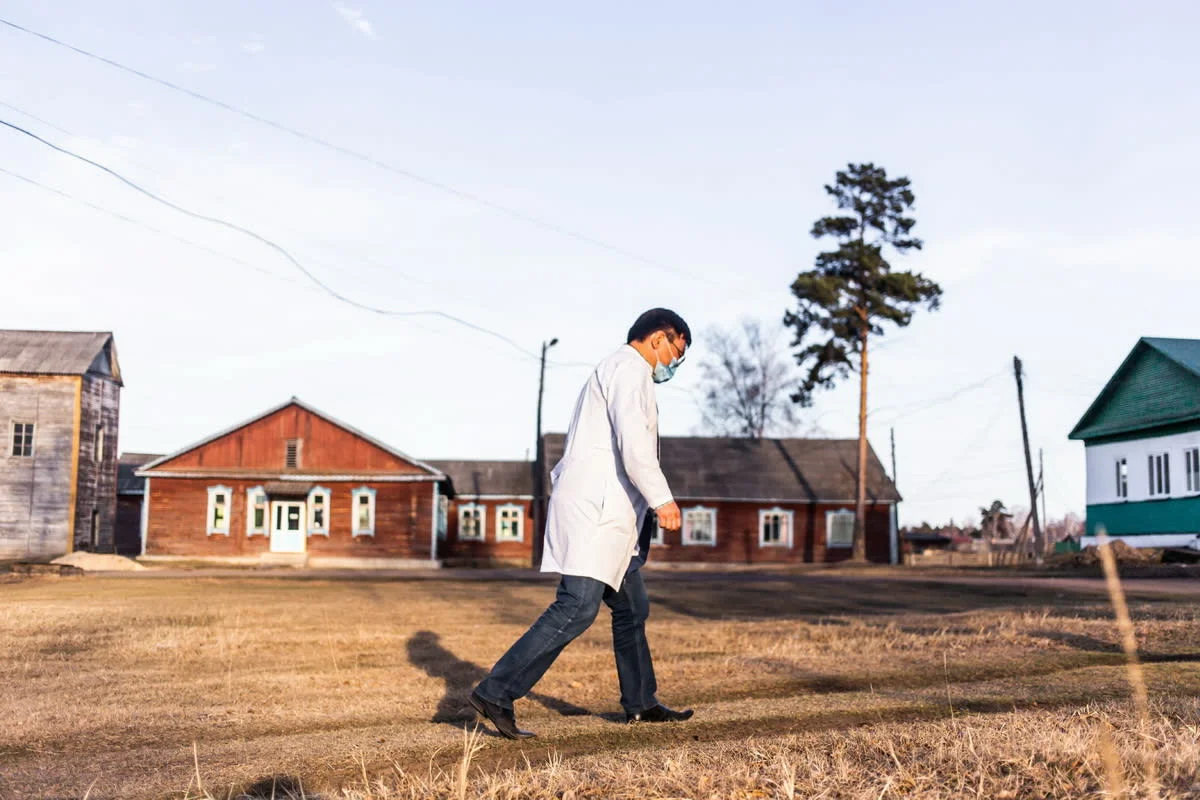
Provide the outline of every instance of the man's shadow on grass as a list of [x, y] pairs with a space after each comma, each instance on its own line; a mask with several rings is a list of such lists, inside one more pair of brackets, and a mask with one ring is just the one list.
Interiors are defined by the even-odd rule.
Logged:
[[[430, 631], [419, 631], [410, 638], [406, 645], [410, 662], [430, 676], [445, 681], [445, 689], [431, 722], [448, 724], [464, 729], [472, 727], [477, 715], [468, 702], [468, 697], [475, 686], [488, 674], [488, 670], [458, 657], [441, 644], [439, 635]], [[530, 692], [528, 698], [563, 716], [583, 716], [592, 713], [586, 709], [560, 699], [537, 693]]]

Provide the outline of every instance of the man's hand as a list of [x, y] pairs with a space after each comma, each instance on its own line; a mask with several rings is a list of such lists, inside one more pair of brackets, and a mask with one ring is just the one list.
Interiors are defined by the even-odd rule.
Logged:
[[671, 532], [680, 530], [682, 521], [680, 509], [674, 501], [655, 509], [660, 529]]

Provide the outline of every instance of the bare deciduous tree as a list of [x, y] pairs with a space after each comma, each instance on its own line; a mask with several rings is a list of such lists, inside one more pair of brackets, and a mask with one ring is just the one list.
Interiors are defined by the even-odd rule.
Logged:
[[790, 399], [800, 380], [781, 328], [765, 328], [759, 321], [748, 319], [732, 330], [714, 329], [705, 336], [706, 357], [701, 364], [701, 400], [702, 424], [707, 431], [717, 435], [756, 439], [772, 436], [787, 436], [795, 433], [798, 421], [796, 406]]

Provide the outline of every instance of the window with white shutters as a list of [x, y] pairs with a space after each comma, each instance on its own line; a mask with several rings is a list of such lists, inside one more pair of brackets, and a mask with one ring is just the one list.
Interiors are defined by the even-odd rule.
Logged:
[[228, 536], [230, 531], [230, 520], [231, 490], [224, 486], [216, 486], [208, 488], [207, 522], [207, 534], [212, 535], [223, 535]]
[[792, 533], [793, 511], [777, 508], [759, 512], [759, 520], [760, 534], [759, 543], [761, 547], [791, 547], [792, 541]]
[[682, 518], [682, 541], [684, 545], [715, 546], [717, 541], [716, 510], [711, 508], [695, 507], [683, 511]]
[[485, 541], [486, 506], [472, 503], [467, 503], [459, 506], [459, 518], [458, 541]]
[[830, 549], [847, 549], [853, 547], [853, 539], [855, 515], [853, 511], [843, 509], [826, 513], [826, 546]]

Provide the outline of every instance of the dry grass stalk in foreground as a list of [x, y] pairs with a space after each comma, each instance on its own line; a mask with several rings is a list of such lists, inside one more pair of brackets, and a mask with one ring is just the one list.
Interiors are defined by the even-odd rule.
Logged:
[[[1139, 752], [1121, 643], [1108, 598], [1027, 587], [763, 576], [678, 582], [654, 575], [652, 637], [664, 700], [698, 707], [698, 718], [683, 726], [631, 729], [602, 716], [619, 713], [609, 630], [598, 624], [565, 652], [519, 713], [542, 737], [515, 745], [487, 737], [463, 767], [466, 694], [504, 649], [546, 605], [548, 586], [520, 581], [282, 581], [260, 577], [214, 580], [60, 579], [17, 582], [0, 595], [0, 675], [0, 798], [81, 797], [94, 784], [89, 800], [180, 797], [190, 780], [220, 799], [257, 785], [259, 795], [345, 797], [349, 786], [362, 798], [552, 796], [555, 788], [588, 796], [815, 796], [954, 796], [954, 792], [1074, 797], [1106, 791], [1098, 726], [1110, 707], [1127, 709], [1114, 719], [1113, 746], [1131, 792], [1146, 794], [1145, 769], [1128, 755]], [[1181, 797], [1196, 780], [1200, 759], [1188, 740], [1198, 725], [1190, 699], [1200, 695], [1199, 610], [1193, 598], [1131, 599], [1155, 735], [1164, 741], [1157, 755], [1165, 796]], [[1073, 783], [1080, 763], [1096, 775]], [[1071, 748], [1046, 737], [1060, 729]], [[958, 728], [949, 720], [948, 691]], [[1038, 725], [1021, 722], [1036, 711]]]
[[[390, 800], [426, 798], [558, 800], [660, 798], [720, 798], [790, 800], [797, 798], [927, 798], [931, 800], [972, 797], [1012, 800], [1019, 798], [1097, 798], [1131, 796], [1124, 793], [1149, 790], [1147, 785], [1111, 785], [1104, 759], [1110, 757], [1135, 768], [1142, 756], [1140, 735], [1108, 733], [1109, 755], [1097, 755], [1095, 729], [1113, 719], [1131, 731], [1133, 722], [1122, 702], [1069, 711], [1035, 711], [992, 716], [963, 715], [920, 726], [891, 722], [848, 730], [747, 739], [623, 753], [601, 752], [573, 759], [569, 765], [554, 757], [548, 763], [493, 771], [469, 767], [478, 751], [505, 744], [481, 746], [477, 734], [464, 735], [462, 759], [446, 770], [431, 766], [425, 775], [395, 770], [387, 776], [318, 797], [324, 800]], [[1149, 732], [1168, 744], [1160, 753], [1162, 774], [1168, 778], [1168, 798], [1195, 797], [1200, 791], [1200, 704], [1194, 700], [1155, 707]], [[277, 800], [302, 800], [300, 793], [280, 793]], [[220, 800], [224, 795], [204, 795], [209, 800]]]
[[[1154, 741], [1149, 732], [1149, 700], [1144, 670], [1139, 656], [1135, 631], [1120, 578], [1112, 547], [1104, 529], [1098, 530], [1099, 550], [1108, 593], [1113, 607], [1122, 647], [1127, 659], [1127, 670], [1143, 751], [1143, 767], [1146, 779], [1148, 797], [1154, 800], [1160, 795], [1155, 761]], [[1116, 777], [1109, 779], [1115, 783]]]

